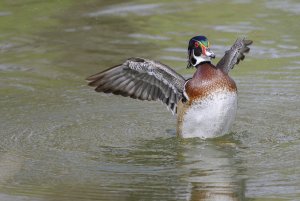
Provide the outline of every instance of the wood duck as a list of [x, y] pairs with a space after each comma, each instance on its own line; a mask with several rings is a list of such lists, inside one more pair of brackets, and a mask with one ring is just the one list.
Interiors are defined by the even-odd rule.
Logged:
[[204, 36], [196, 36], [190, 39], [188, 46], [188, 63], [187, 68], [191, 68], [195, 67], [196, 71], [192, 78], [186, 79], [168, 66], [156, 61], [140, 58], [130, 58], [123, 63], [91, 76], [87, 77], [88, 85], [94, 87], [97, 92], [111, 93], [142, 100], [155, 101], [160, 100], [171, 110], [174, 115], [177, 114], [177, 134], [184, 138], [198, 137], [201, 138], [214, 138], [228, 133], [236, 115], [237, 105], [237, 88], [233, 79], [229, 77], [228, 73], [235, 65], [245, 58], [244, 53], [248, 53], [250, 49], [248, 46], [252, 44], [252, 40], [241, 39], [237, 39], [231, 48], [226, 51], [222, 59], [218, 62], [216, 66], [211, 63], [211, 59], [216, 57], [209, 47], [209, 40]]

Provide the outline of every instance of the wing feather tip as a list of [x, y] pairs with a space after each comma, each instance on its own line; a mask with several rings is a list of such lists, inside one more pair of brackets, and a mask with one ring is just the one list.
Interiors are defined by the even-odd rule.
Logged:
[[244, 39], [243, 41], [246, 46], [248, 46], [252, 44], [254, 42], [252, 40]]

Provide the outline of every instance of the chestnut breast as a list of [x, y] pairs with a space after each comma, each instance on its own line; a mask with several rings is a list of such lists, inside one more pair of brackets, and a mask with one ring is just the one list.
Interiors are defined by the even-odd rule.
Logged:
[[236, 92], [237, 88], [235, 82], [229, 77], [227, 73], [225, 73], [220, 69], [218, 69], [210, 63], [206, 63], [201, 65], [197, 68], [197, 70], [193, 76], [186, 84], [185, 88], [185, 92], [188, 96], [189, 98], [189, 102], [191, 103], [196, 100], [201, 99], [211, 94], [216, 91], [221, 90], [226, 90], [232, 92]]

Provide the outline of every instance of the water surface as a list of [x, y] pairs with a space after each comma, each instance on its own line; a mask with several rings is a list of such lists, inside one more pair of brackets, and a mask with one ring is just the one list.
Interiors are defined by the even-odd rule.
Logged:
[[[15, 0], [0, 2], [0, 97], [1, 124], [0, 159], [0, 200], [264, 200], [300, 200], [300, 194], [300, 42], [299, 22], [300, 4], [296, 1], [259, 1], [243, 0], [221, 1], [140, 1], [99, 1], [91, 0], [75, 3], [69, 0], [42, 1]], [[246, 37], [254, 40], [251, 52], [242, 63], [231, 72], [239, 88], [239, 106], [237, 118], [230, 134], [218, 139], [204, 141], [199, 139], [182, 140], [175, 136], [176, 118], [160, 103], [139, 101], [121, 97], [95, 93], [85, 84], [84, 77], [119, 63], [132, 56], [144, 57], [162, 61], [187, 77], [191, 76], [195, 70], [185, 70], [187, 42], [192, 36], [202, 34], [208, 37], [217, 56], [216, 63], [237, 37]]]

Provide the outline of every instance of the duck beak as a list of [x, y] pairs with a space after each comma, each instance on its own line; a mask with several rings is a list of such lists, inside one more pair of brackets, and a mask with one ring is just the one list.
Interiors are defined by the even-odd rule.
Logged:
[[214, 59], [215, 58], [215, 54], [209, 49], [211, 48], [206, 48], [206, 56], [211, 58]]

